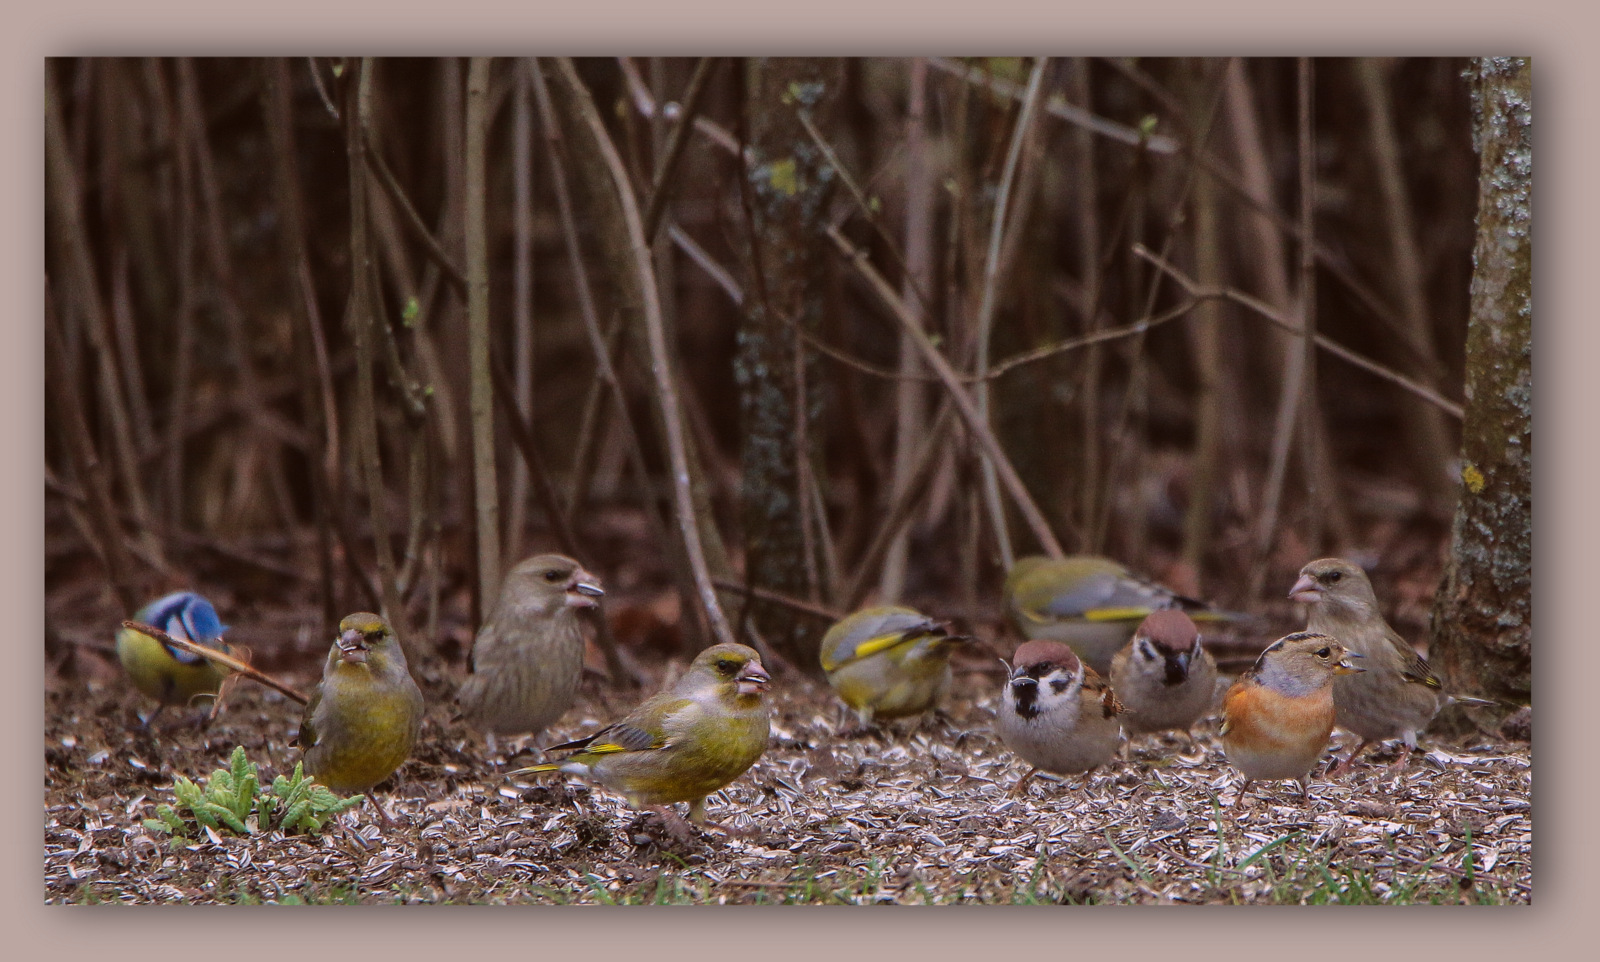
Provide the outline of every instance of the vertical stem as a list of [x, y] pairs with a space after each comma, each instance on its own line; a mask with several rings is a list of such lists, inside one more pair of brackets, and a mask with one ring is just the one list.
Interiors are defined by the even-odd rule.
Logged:
[[[1030, 138], [1042, 93], [1042, 81], [1049, 62], [1048, 58], [1038, 58], [1034, 63], [997, 192], [983, 277], [982, 296], [976, 322], [976, 375], [981, 378], [987, 373], [989, 362], [989, 346], [998, 296], [1002, 242], [1006, 232], [1008, 208], [1024, 146]], [[1009, 570], [1015, 558], [1006, 522], [995, 465], [985, 457], [981, 462], [984, 498], [994, 530], [1003, 566]], [[989, 381], [985, 379], [978, 382], [976, 401], [979, 416], [992, 428]]]
[[473, 459], [474, 499], [478, 538], [478, 590], [485, 603], [495, 596], [500, 584], [498, 497], [495, 463], [493, 389], [490, 371], [489, 291], [486, 212], [486, 165], [488, 57], [472, 57], [468, 66], [465, 136], [465, 234], [468, 316], [468, 352]]
[[[1094, 152], [1095, 136], [1093, 130], [1080, 126], [1073, 133], [1079, 161], [1076, 178], [1079, 256], [1084, 304], [1083, 329], [1087, 334], [1099, 330], [1101, 253], [1097, 177]], [[1081, 527], [1086, 532], [1093, 532], [1098, 514], [1101, 477], [1101, 424], [1100, 401], [1103, 350], [1098, 343], [1088, 347], [1083, 363], [1083, 385], [1081, 389], [1082, 441], [1079, 490]], [[1093, 110], [1089, 58], [1079, 58], [1073, 75], [1072, 98], [1086, 110]]]
[[1323, 472], [1319, 468], [1319, 439], [1315, 428], [1317, 411], [1315, 269], [1314, 217], [1315, 201], [1315, 146], [1313, 124], [1313, 71], [1310, 57], [1300, 57], [1297, 64], [1300, 219], [1299, 298], [1302, 307], [1301, 349], [1304, 353], [1304, 378], [1300, 403], [1303, 472], [1307, 498], [1307, 518], [1306, 543], [1313, 555], [1321, 553], [1324, 495], [1319, 488]]
[[[513, 164], [514, 278], [512, 367], [515, 380], [515, 402], [524, 417], [532, 423], [534, 349], [532, 319], [533, 282], [533, 229], [532, 192], [533, 170], [530, 67], [526, 59], [513, 62]], [[529, 478], [526, 463], [514, 459], [508, 492], [506, 556], [512, 560], [520, 557], [529, 491]]]

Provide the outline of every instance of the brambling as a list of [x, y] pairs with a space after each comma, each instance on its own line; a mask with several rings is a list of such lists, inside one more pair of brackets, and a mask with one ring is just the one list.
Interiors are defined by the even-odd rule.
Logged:
[[1172, 728], [1187, 730], [1209, 710], [1215, 694], [1217, 671], [1214, 658], [1203, 648], [1200, 633], [1193, 620], [1179, 609], [1153, 611], [1139, 626], [1130, 642], [1114, 656], [1111, 673], [1112, 688], [1129, 711], [1121, 723], [1131, 733], [1147, 733]]
[[[119, 660], [132, 683], [142, 693], [158, 701], [157, 709], [143, 721], [147, 728], [167, 705], [186, 705], [200, 695], [216, 695], [228, 673], [207, 659], [188, 651], [170, 647], [144, 633], [123, 626], [116, 633], [116, 648]], [[198, 593], [183, 591], [167, 595], [148, 604], [135, 615], [133, 620], [159, 628], [173, 636], [225, 652], [231, 649], [220, 640], [227, 627], [222, 625], [212, 604]]]
[[862, 730], [871, 726], [875, 719], [890, 719], [917, 715], [937, 706], [952, 683], [949, 659], [954, 645], [971, 639], [949, 633], [946, 626], [908, 607], [882, 606], [863, 609], [840, 620], [827, 631], [820, 645], [820, 663], [833, 689], [847, 705], [857, 712]]
[[[363, 612], [346, 616], [339, 625], [339, 636], [331, 648], [321, 680], [307, 703], [297, 737], [307, 774], [331, 790], [341, 794], [365, 792], [392, 775], [408, 758], [421, 728], [425, 698], [409, 673], [403, 649], [389, 626], [379, 615]], [[386, 825], [392, 820], [374, 798], [373, 803]]]
[[1308, 630], [1330, 635], [1364, 658], [1365, 673], [1335, 680], [1336, 724], [1360, 737], [1360, 743], [1330, 774], [1347, 772], [1360, 752], [1373, 742], [1400, 737], [1407, 748], [1394, 763], [1395, 771], [1405, 767], [1418, 735], [1444, 706], [1454, 701], [1491, 705], [1493, 701], [1447, 694], [1427, 662], [1383, 619], [1371, 582], [1361, 567], [1343, 559], [1327, 558], [1310, 562], [1302, 568], [1288, 598], [1308, 604]]
[[1305, 796], [1309, 797], [1308, 776], [1328, 745], [1335, 719], [1334, 677], [1364, 671], [1349, 660], [1362, 657], [1329, 636], [1308, 631], [1286, 635], [1264, 649], [1253, 667], [1241, 674], [1224, 696], [1221, 736], [1227, 759], [1246, 777], [1233, 806], [1241, 802], [1253, 780], [1294, 778]]
[[558, 771], [579, 776], [622, 794], [633, 808], [649, 807], [661, 812], [671, 825], [682, 821], [667, 805], [688, 801], [690, 820], [705, 825], [705, 797], [727, 785], [751, 767], [766, 749], [769, 735], [769, 710], [764, 698], [770, 679], [756, 651], [743, 645], [723, 644], [704, 649], [672, 687], [646, 700], [624, 718], [584, 738], [553, 746], [551, 750], [575, 750], [561, 761], [513, 770], [509, 776]]
[[1091, 668], [1103, 675], [1109, 675], [1113, 656], [1127, 643], [1140, 622], [1154, 610], [1184, 608], [1195, 621], [1230, 621], [1246, 619], [1245, 615], [1216, 610], [1205, 603], [1179, 594], [1135, 574], [1109, 558], [1081, 555], [1058, 559], [1035, 555], [1018, 559], [1008, 574], [1004, 588], [1005, 609], [1010, 620], [1025, 639], [1047, 639], [1067, 642]]
[[1038, 640], [1022, 643], [1014, 654], [996, 718], [996, 727], [1002, 743], [1033, 767], [1013, 789], [1020, 794], [1039, 770], [1058, 775], [1083, 774], [1086, 785], [1090, 771], [1112, 759], [1118, 747], [1120, 734], [1119, 715], [1125, 710], [1108, 683], [1082, 661], [1070, 647], [1057, 641]]
[[597, 579], [570, 557], [546, 553], [523, 560], [507, 573], [494, 608], [478, 631], [471, 652], [470, 673], [458, 690], [457, 701], [467, 722], [487, 735], [494, 753], [494, 735], [536, 735], [560, 718], [572, 705], [581, 679], [585, 642], [577, 612], [595, 607], [604, 593]]

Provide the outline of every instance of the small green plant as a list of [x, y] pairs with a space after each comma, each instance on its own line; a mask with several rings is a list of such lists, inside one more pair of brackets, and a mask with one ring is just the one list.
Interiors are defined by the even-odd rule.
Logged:
[[260, 788], [256, 765], [248, 761], [242, 746], [234, 748], [228, 768], [213, 771], [203, 787], [182, 775], [176, 777], [173, 788], [176, 804], [162, 803], [157, 806], [155, 818], [144, 819], [144, 825], [150, 832], [171, 834], [170, 847], [175, 851], [189, 842], [191, 824], [217, 832], [225, 828], [239, 834], [254, 834], [262, 826], [287, 832], [318, 833], [328, 819], [361, 803], [363, 794], [344, 798], [305, 777], [300, 762], [291, 777], [278, 776], [264, 793]]

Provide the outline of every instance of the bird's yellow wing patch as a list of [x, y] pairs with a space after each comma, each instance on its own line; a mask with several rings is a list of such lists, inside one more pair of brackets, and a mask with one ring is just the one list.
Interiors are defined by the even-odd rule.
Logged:
[[1150, 614], [1152, 608], [1146, 607], [1139, 607], [1092, 608], [1083, 612], [1083, 617], [1086, 621], [1095, 622], [1106, 622], [1136, 620], [1142, 619]]

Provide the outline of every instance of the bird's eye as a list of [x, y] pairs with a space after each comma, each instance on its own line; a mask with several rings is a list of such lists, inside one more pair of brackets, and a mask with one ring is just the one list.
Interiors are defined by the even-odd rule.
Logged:
[[719, 672], [725, 674], [730, 674], [737, 670], [738, 663], [730, 659], [721, 659], [717, 661], [716, 666]]
[[1342, 572], [1337, 571], [1333, 571], [1327, 574], [1327, 581], [1330, 583], [1336, 583], [1342, 579]]
[[1330, 649], [1327, 647], [1323, 647], [1316, 652], [1317, 657], [1327, 659], [1330, 655]]
[[554, 569], [550, 569], [543, 572], [543, 577], [547, 582], [554, 583], [562, 579], [562, 573], [558, 570]]

